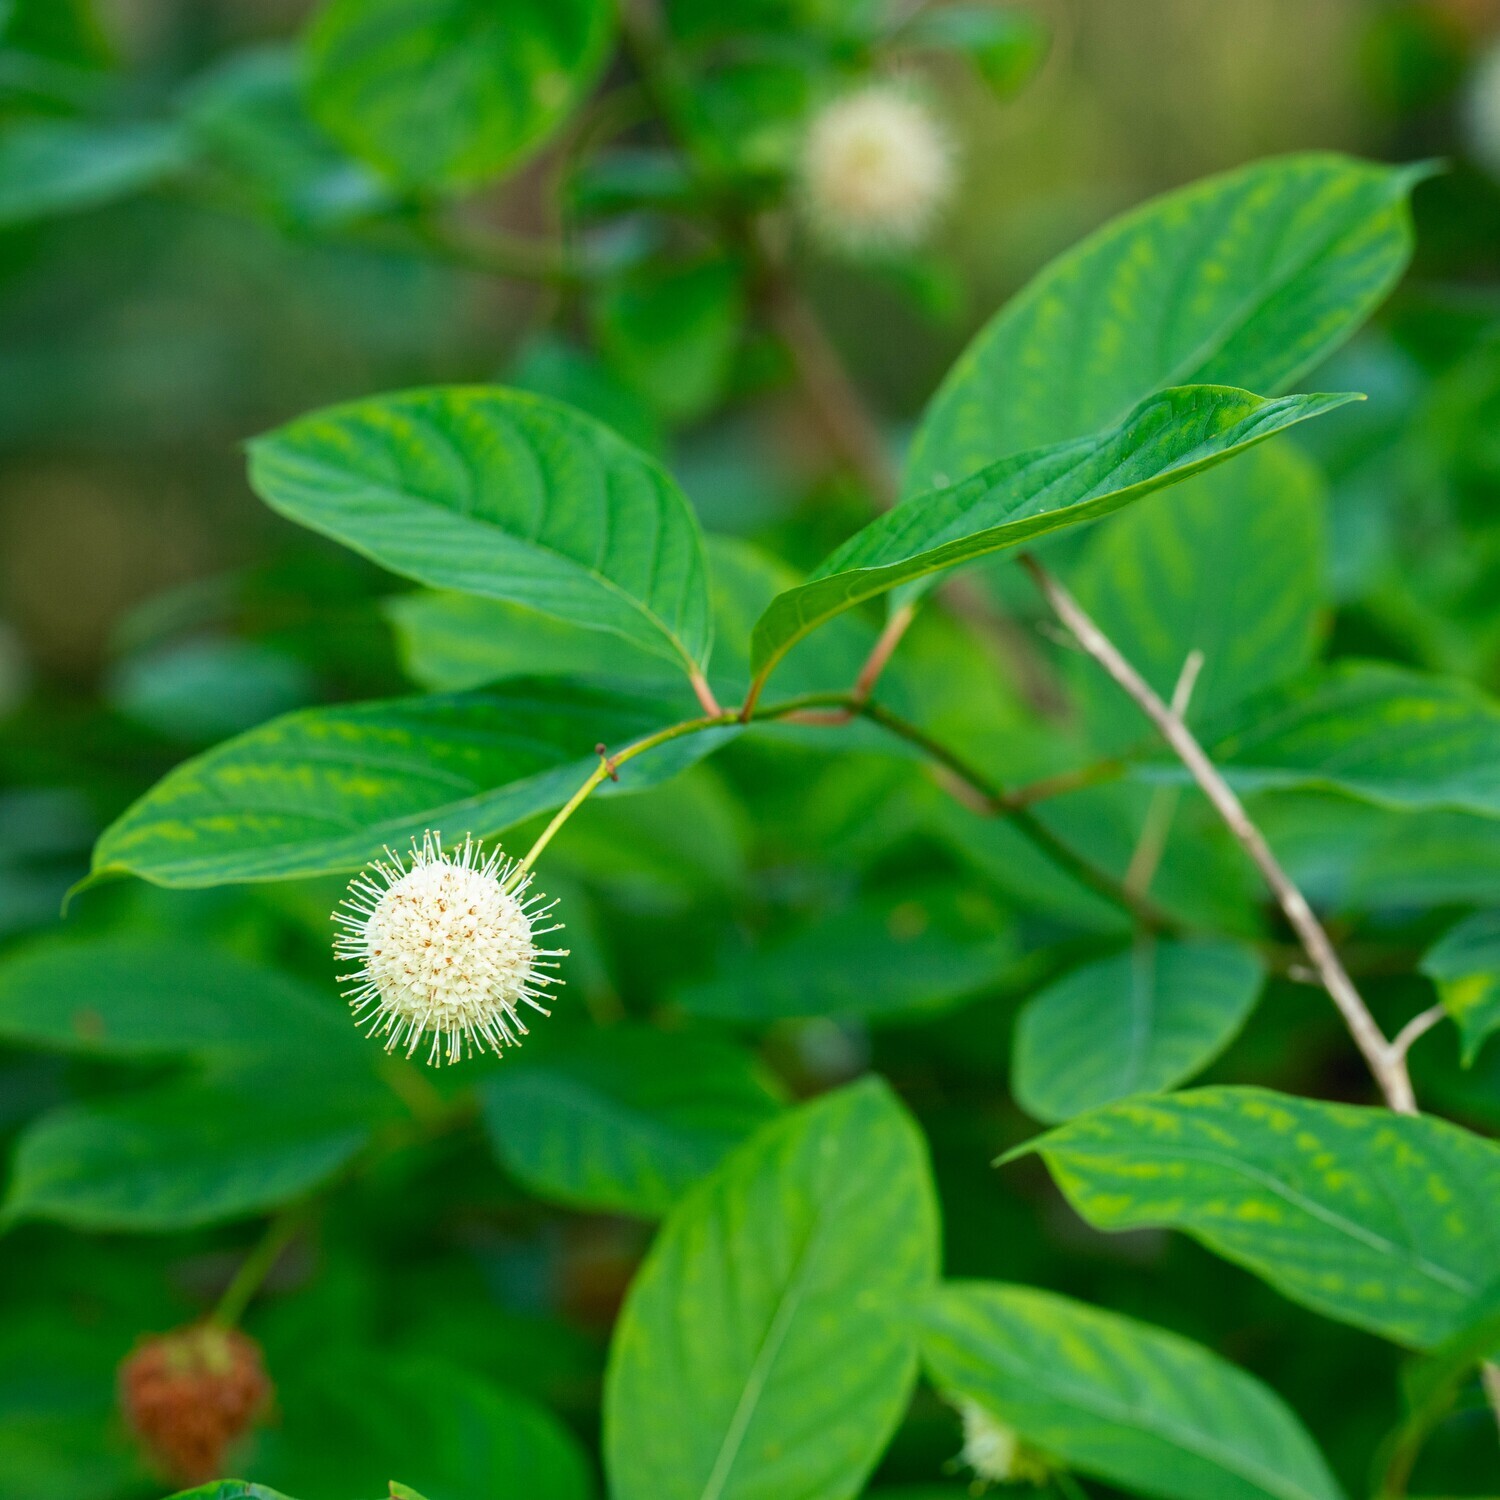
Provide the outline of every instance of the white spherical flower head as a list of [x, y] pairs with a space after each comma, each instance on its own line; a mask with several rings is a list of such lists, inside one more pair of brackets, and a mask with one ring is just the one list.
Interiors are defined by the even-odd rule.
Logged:
[[1034, 1453], [1024, 1447], [1017, 1433], [972, 1400], [962, 1399], [957, 1403], [963, 1427], [963, 1446], [961, 1461], [973, 1472], [977, 1479], [986, 1483], [1007, 1483], [1028, 1481], [1037, 1484], [1046, 1483], [1047, 1467]]
[[924, 237], [950, 194], [954, 178], [953, 154], [948, 137], [920, 100], [895, 85], [879, 84], [866, 87], [829, 103], [814, 119], [806, 137], [801, 166], [802, 199], [813, 228], [830, 245], [856, 251], [908, 246]]
[[1471, 155], [1491, 176], [1500, 179], [1500, 42], [1495, 42], [1478, 59], [1469, 78], [1463, 103], [1463, 120], [1465, 141]]
[[340, 979], [358, 1024], [370, 1023], [367, 1035], [387, 1036], [386, 1051], [402, 1047], [411, 1058], [429, 1032], [428, 1064], [454, 1063], [472, 1052], [517, 1045], [527, 1031], [518, 1009], [523, 1004], [547, 1016], [541, 997], [558, 979], [548, 972], [568, 950], [539, 948], [538, 939], [561, 928], [557, 922], [540, 927], [556, 906], [539, 895], [527, 896], [531, 878], [497, 850], [486, 856], [470, 837], [455, 854], [443, 850], [439, 835], [427, 833], [419, 846], [414, 839], [409, 863], [390, 852], [355, 879], [332, 919], [343, 929], [334, 940], [336, 955], [359, 966]]

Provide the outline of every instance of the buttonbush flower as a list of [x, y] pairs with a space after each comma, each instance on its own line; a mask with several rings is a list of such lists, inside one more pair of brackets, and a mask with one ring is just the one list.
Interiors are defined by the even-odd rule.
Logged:
[[815, 233], [829, 246], [858, 252], [915, 245], [927, 232], [949, 196], [954, 180], [953, 154], [948, 137], [921, 101], [901, 87], [875, 83], [835, 100], [814, 117], [806, 137], [801, 164], [802, 203]]
[[1024, 1446], [1015, 1430], [996, 1419], [977, 1402], [963, 1398], [958, 1403], [964, 1438], [961, 1460], [979, 1480], [987, 1483], [1046, 1482], [1047, 1466], [1038, 1456]]
[[199, 1484], [222, 1474], [227, 1453], [267, 1409], [273, 1393], [257, 1343], [239, 1331], [202, 1324], [143, 1339], [119, 1368], [119, 1395], [126, 1422], [166, 1477], [178, 1483]]
[[487, 855], [470, 836], [456, 852], [444, 851], [439, 834], [427, 832], [419, 846], [414, 839], [409, 864], [389, 850], [356, 878], [332, 918], [342, 929], [333, 942], [338, 958], [358, 964], [353, 972], [339, 976], [357, 1023], [368, 1023], [367, 1035], [385, 1035], [387, 1052], [403, 1047], [409, 1059], [430, 1032], [427, 1064], [455, 1063], [468, 1053], [518, 1045], [527, 1031], [518, 1011], [523, 1004], [547, 1016], [541, 997], [558, 979], [548, 972], [568, 950], [539, 948], [538, 939], [561, 928], [558, 923], [538, 928], [556, 906], [541, 895], [527, 896], [532, 877], [496, 850]]

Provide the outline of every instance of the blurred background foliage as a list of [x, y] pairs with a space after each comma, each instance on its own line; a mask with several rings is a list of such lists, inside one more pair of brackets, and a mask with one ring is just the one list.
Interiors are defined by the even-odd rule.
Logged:
[[[605, 1336], [657, 1210], [768, 1108], [878, 1066], [913, 1104], [929, 1134], [944, 1202], [948, 1271], [1051, 1286], [1192, 1335], [1266, 1378], [1304, 1417], [1355, 1490], [1395, 1413], [1397, 1353], [1368, 1335], [1308, 1317], [1179, 1236], [1096, 1236], [1072, 1218], [1032, 1161], [995, 1174], [988, 1161], [1034, 1131], [1005, 1083], [1020, 998], [1073, 962], [1118, 943], [1112, 915], [1036, 868], [1006, 828], [958, 818], [913, 764], [791, 733], [736, 748], [655, 793], [587, 807], [549, 853], [546, 885], [564, 898], [573, 953], [555, 1032], [617, 1027], [616, 1044], [564, 1066], [624, 1070], [647, 1095], [679, 1069], [720, 1078], [720, 1116], [689, 1121], [617, 1205], [607, 1184], [571, 1182], [546, 1147], [567, 1124], [557, 1094], [509, 1061], [371, 1083], [361, 1055], [341, 1104], [343, 1038], [303, 1019], [279, 1027], [268, 992], [337, 1020], [326, 921], [338, 881], [171, 892], [132, 882], [89, 890], [57, 916], [100, 828], [182, 757], [297, 705], [475, 684], [514, 668], [451, 608], [270, 514], [244, 484], [241, 442], [313, 406], [428, 382], [500, 380], [564, 396], [670, 460], [754, 610], [768, 570], [807, 567], [869, 514], [860, 486], [832, 464], [734, 267], [701, 235], [666, 272], [639, 248], [682, 181], [654, 139], [592, 157], [570, 129], [503, 183], [465, 199], [459, 234], [437, 243], [422, 205], [347, 158], [303, 109], [293, 46], [310, 8], [296, 0], [9, 0], [0, 22], [0, 937], [52, 973], [8, 982], [63, 1007], [139, 968], [107, 946], [128, 939], [155, 955], [135, 1040], [91, 1034], [86, 1003], [60, 1027], [1, 1003], [0, 1130], [12, 1136], [81, 1104], [120, 1148], [142, 1089], [188, 1091], [219, 1078], [205, 1130], [230, 1137], [315, 1091], [331, 1162], [378, 1135], [390, 1148], [325, 1195], [247, 1318], [279, 1391], [275, 1415], [240, 1465], [308, 1500], [358, 1500], [402, 1472], [437, 1499], [484, 1495], [485, 1456], [450, 1414], [520, 1395], [549, 1405], [592, 1452]], [[1018, 11], [1024, 40], [979, 71], [937, 51], [904, 62], [927, 78], [960, 151], [960, 190], [930, 247], [853, 264], [797, 239], [797, 273], [895, 445], [969, 334], [1032, 270], [1111, 214], [1154, 192], [1269, 153], [1324, 146], [1391, 161], [1443, 156], [1449, 168], [1416, 193], [1417, 264], [1383, 316], [1309, 386], [1370, 392], [1366, 408], [1305, 438], [1329, 486], [1323, 651], [1408, 663], [1500, 690], [1500, 105], [1475, 92], [1500, 31], [1493, 0], [1057, 0]], [[39, 1500], [119, 1500], [162, 1493], [114, 1416], [114, 1368], [140, 1335], [185, 1322], [213, 1301], [256, 1231], [241, 1212], [155, 1234], [64, 1197], [0, 1238], [0, 1495]], [[1403, 815], [1304, 792], [1259, 799], [1271, 840], [1356, 949], [1382, 1016], [1404, 1016], [1430, 993], [1413, 962], [1457, 907], [1500, 903], [1500, 824], [1450, 812]], [[1024, 622], [1033, 605], [998, 580], [1028, 639], [1019, 653], [958, 612], [924, 617], [890, 675], [890, 697], [1017, 780], [1057, 769], [1075, 668]], [[777, 179], [828, 69], [856, 76], [870, 60], [812, 47], [820, 6], [674, 2], [670, 24], [704, 58], [704, 128], [748, 182]], [[1330, 1006], [1276, 978], [1254, 1019], [1208, 1077], [1363, 1101], [1369, 1090]], [[1190, 798], [1155, 887], [1163, 902], [1253, 932], [1261, 920], [1255, 885]], [[600, 294], [490, 274], [480, 247], [561, 235], [630, 269]], [[1419, 1053], [1424, 1096], [1481, 1130], [1500, 1126], [1500, 1049], [1464, 1072], [1449, 1034]], [[922, 1396], [876, 1482], [941, 1487], [958, 1438], [951, 1413]], [[169, 1002], [196, 959], [226, 1003], [253, 994], [264, 1036], [182, 1037]], [[1493, 1432], [1472, 1412], [1441, 1430], [1421, 1471], [1426, 1490], [1471, 1490], [1493, 1473]], [[78, 121], [102, 122], [114, 145], [48, 206], [29, 196], [26, 152], [67, 153]], [[1058, 807], [1126, 856], [1147, 794], [1115, 786]], [[870, 627], [851, 622], [821, 646], [850, 673], [868, 647]], [[445, 1108], [480, 1079], [484, 1108]], [[70, 975], [66, 943], [101, 942]]]

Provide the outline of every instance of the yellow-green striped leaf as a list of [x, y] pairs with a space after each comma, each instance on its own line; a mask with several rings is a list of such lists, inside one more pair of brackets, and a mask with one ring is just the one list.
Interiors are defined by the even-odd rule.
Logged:
[[1471, 1066], [1485, 1040], [1500, 1027], [1500, 911], [1478, 913], [1449, 930], [1424, 956], [1420, 970], [1434, 981], [1443, 1004], [1458, 1026], [1463, 1042], [1463, 1065]]
[[1264, 1384], [1195, 1343], [1147, 1324], [1031, 1287], [961, 1281], [941, 1287], [923, 1310], [923, 1358], [945, 1394], [975, 1403], [1038, 1450], [1075, 1469], [1137, 1493], [1177, 1500], [1338, 1500], [1341, 1492], [1315, 1445], [1292, 1411]]
[[[1302, 788], [1338, 791], [1386, 806], [1408, 809], [1450, 809], [1500, 818], [1500, 705], [1472, 685], [1381, 663], [1343, 662], [1251, 699], [1202, 728], [1206, 749], [1232, 782], [1243, 791]], [[1182, 778], [1178, 767], [1163, 767], [1158, 774]]]
[[[680, 706], [559, 679], [511, 682], [488, 691], [398, 699], [292, 713], [224, 743], [176, 768], [102, 833], [94, 852], [93, 877], [130, 873], [167, 886], [195, 886], [347, 871], [431, 828], [452, 839], [488, 837], [563, 802], [598, 764], [594, 746], [602, 741], [612, 751], [683, 717]], [[600, 790], [605, 795], [652, 786], [721, 744], [732, 731], [715, 730], [686, 737], [626, 763]]]
[[754, 629], [753, 660], [757, 672], [767, 672], [792, 645], [824, 621], [866, 599], [1063, 528], [1108, 515], [1161, 488], [1209, 468], [1286, 428], [1357, 399], [1350, 395], [1301, 395], [1271, 401], [1230, 387], [1190, 386], [1167, 390], [1144, 401], [1117, 426], [1092, 437], [1016, 454], [979, 470], [959, 484], [920, 495], [866, 526], [821, 564], [806, 583], [775, 598]]
[[706, 568], [698, 523], [684, 495], [661, 466], [597, 421], [547, 397], [495, 387], [441, 387], [348, 403], [305, 416], [250, 443], [250, 484], [273, 509], [423, 584], [512, 602], [571, 625], [606, 633], [689, 668], [704, 666], [712, 642]]
[[605, 1390], [605, 1455], [613, 1500], [846, 1500], [858, 1494], [906, 1407], [916, 1375], [916, 1351], [908, 1314], [935, 1283], [938, 1253], [938, 1220], [924, 1144], [913, 1122], [883, 1082], [868, 1079], [808, 1104], [763, 1128], [671, 1213], [631, 1288], [615, 1332]]
[[1500, 1146], [1444, 1120], [1291, 1097], [1264, 1089], [1226, 1087], [1118, 1103], [1079, 1117], [1020, 1149], [1040, 1153], [1071, 1205], [1097, 1229], [1122, 1230], [1152, 1226], [1181, 1228], [1218, 1253], [1250, 1269], [1295, 1301], [1410, 1347], [1429, 1348], [1463, 1327], [1500, 1261]]
[[1018, 1016], [1012, 1066], [1012, 1087], [1018, 1103], [1033, 1117], [1053, 1124], [1121, 1098], [1169, 1089], [1201, 1070], [1231, 1042], [1254, 1007], [1265, 973], [1254, 952], [1232, 943], [1140, 940], [1128, 951], [1080, 967], [1031, 998]]
[[1166, 194], [1114, 220], [1045, 268], [990, 321], [958, 360], [927, 409], [910, 448], [904, 491], [911, 496], [955, 483], [998, 457], [1083, 436], [1119, 422], [1139, 401], [1164, 388], [1202, 381], [1276, 393], [1338, 346], [1369, 316], [1400, 275], [1412, 252], [1408, 192], [1430, 169], [1376, 165], [1329, 153], [1309, 153], [1258, 162]]

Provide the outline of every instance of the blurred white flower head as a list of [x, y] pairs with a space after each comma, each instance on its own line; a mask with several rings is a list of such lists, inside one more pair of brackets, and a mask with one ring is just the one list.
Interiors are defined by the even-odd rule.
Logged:
[[1046, 1482], [1046, 1466], [1031, 1452], [1025, 1448], [1016, 1432], [992, 1416], [979, 1403], [962, 1398], [957, 1404], [963, 1427], [963, 1448], [960, 1458], [979, 1480], [989, 1483]]
[[1463, 102], [1463, 136], [1470, 155], [1493, 177], [1500, 179], [1500, 40], [1496, 40], [1480, 55], [1469, 77]]
[[801, 160], [801, 202], [815, 234], [830, 247], [858, 252], [911, 246], [924, 238], [951, 194], [955, 176], [954, 152], [946, 132], [920, 100], [895, 84], [872, 84], [833, 101], [816, 114], [807, 133]]
[[429, 1032], [428, 1064], [455, 1063], [475, 1050], [498, 1052], [528, 1033], [517, 1008], [524, 1004], [544, 1015], [551, 1014], [540, 1001], [548, 986], [562, 982], [548, 972], [568, 950], [539, 948], [536, 940], [561, 928], [557, 923], [538, 928], [556, 906], [539, 895], [526, 897], [532, 879], [497, 850], [488, 855], [469, 837], [455, 853], [443, 850], [439, 835], [428, 832], [419, 846], [414, 839], [409, 863], [390, 852], [356, 877], [332, 919], [343, 929], [334, 940], [335, 954], [358, 968], [339, 978], [358, 1024], [370, 1023], [367, 1035], [387, 1036], [386, 1051], [402, 1047], [411, 1058]]

